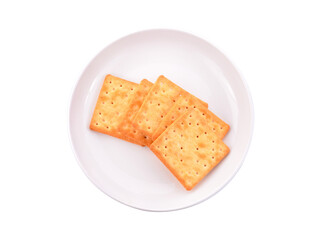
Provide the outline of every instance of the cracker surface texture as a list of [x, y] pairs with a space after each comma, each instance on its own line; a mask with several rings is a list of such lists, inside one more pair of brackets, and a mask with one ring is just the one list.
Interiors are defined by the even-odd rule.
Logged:
[[[151, 89], [144, 101], [141, 107], [135, 117], [133, 124], [136, 128], [151, 139], [153, 138], [153, 135], [157, 129], [159, 125], [168, 112], [174, 104], [179, 96], [185, 94], [190, 94], [184, 90], [180, 87], [175, 84], [162, 75], [158, 78], [156, 82]], [[203, 100], [198, 99], [202, 104], [206, 105], [208, 104], [202, 101]]]
[[121, 124], [120, 125], [120, 131], [121, 133], [135, 141], [137, 144], [145, 146], [149, 146], [152, 142], [152, 140], [147, 136], [140, 131], [139, 131], [134, 127], [132, 123], [136, 114], [140, 108], [145, 98], [153, 85], [154, 84], [149, 81], [145, 79], [141, 81], [141, 82], [134, 93], [131, 98], [132, 98], [129, 105], [127, 110], [126, 111], [125, 116]]
[[199, 110], [194, 108], [186, 112], [171, 125], [151, 144], [150, 148], [154, 153], [173, 174], [186, 189], [190, 190], [204, 178], [229, 152], [230, 150], [208, 125], [205, 115]]
[[119, 132], [119, 127], [125, 115], [131, 100], [131, 98], [137, 88], [138, 84], [110, 75], [107, 75], [102, 86], [91, 121], [90, 125], [90, 129], [95, 131], [113, 136], [133, 143], [137, 142]]

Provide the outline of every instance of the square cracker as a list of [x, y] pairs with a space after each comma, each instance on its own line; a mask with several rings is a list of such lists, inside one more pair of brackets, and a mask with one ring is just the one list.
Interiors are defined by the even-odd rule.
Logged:
[[169, 127], [151, 144], [150, 148], [154, 153], [173, 174], [187, 190], [190, 190], [206, 176], [229, 152], [230, 150], [216, 134], [212, 130], [203, 116], [201, 111], [194, 108], [185, 113], [180, 117]]
[[152, 142], [150, 138], [143, 134], [134, 127], [133, 126], [132, 122], [136, 114], [140, 108], [146, 96], [153, 85], [154, 84], [149, 81], [145, 79], [143, 80], [142, 80], [134, 94], [132, 96], [132, 100], [131, 100], [122, 123], [120, 125], [120, 129], [119, 129], [122, 134], [132, 139], [137, 142], [137, 144], [149, 146]]
[[226, 135], [230, 128], [230, 126], [213, 113], [206, 107], [204, 106], [194, 98], [188, 96], [182, 95], [184, 96], [179, 97], [176, 102], [166, 115], [162, 120], [154, 134], [152, 139], [154, 140], [166, 129], [179, 117], [185, 112], [192, 108], [198, 108], [201, 112], [202, 116], [207, 120], [208, 124], [216, 134], [221, 140]]
[[187, 92], [163, 76], [160, 76], [155, 83], [148, 94], [143, 103], [140, 109], [136, 115], [133, 122], [134, 127], [150, 138], [152, 138], [154, 133], [162, 120], [176, 101], [178, 97], [182, 94]]
[[131, 139], [119, 132], [119, 127], [122, 120], [126, 112], [125, 111], [130, 103], [131, 97], [134, 93], [138, 85], [139, 84], [135, 83], [110, 75], [107, 75], [102, 86], [94, 111], [90, 125], [90, 129], [95, 131], [113, 136], [133, 143], [137, 143]]

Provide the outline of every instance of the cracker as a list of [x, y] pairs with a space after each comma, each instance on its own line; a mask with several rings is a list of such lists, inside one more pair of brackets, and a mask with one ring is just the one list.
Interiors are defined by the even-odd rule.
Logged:
[[145, 79], [143, 80], [142, 80], [134, 94], [132, 95], [132, 99], [129, 105], [124, 118], [121, 124], [120, 125], [120, 129], [119, 129], [121, 133], [137, 142], [137, 144], [149, 146], [152, 142], [152, 140], [143, 134], [134, 127], [133, 128], [132, 122], [136, 114], [140, 108], [146, 96], [153, 85], [154, 84], [149, 81]]
[[133, 124], [137, 129], [150, 138], [152, 138], [154, 133], [157, 129], [160, 123], [165, 116], [176, 101], [178, 97], [182, 94], [187, 92], [163, 76], [160, 76], [149, 92], [135, 118]]
[[178, 98], [176, 102], [171, 108], [164, 118], [163, 118], [158, 127], [154, 133], [152, 138], [154, 142], [154, 140], [156, 140], [159, 135], [166, 129], [179, 117], [186, 111], [191, 107], [195, 107], [200, 105], [202, 103], [201, 102], [197, 100], [197, 98], [192, 95], [188, 93], [184, 93]]
[[113, 136], [133, 143], [137, 143], [131, 139], [119, 132], [119, 128], [120, 124], [123, 119], [126, 112], [125, 111], [129, 105], [132, 96], [137, 88], [138, 84], [119, 78], [115, 77], [111, 75], [107, 75], [102, 86], [94, 111], [90, 125], [90, 129], [95, 131]]
[[166, 129], [180, 116], [186, 111], [192, 108], [198, 108], [201, 112], [202, 116], [206, 119], [208, 124], [216, 134], [221, 140], [226, 135], [230, 128], [230, 126], [213, 113], [194, 98], [187, 96], [181, 96], [169, 111], [165, 117], [161, 122], [157, 129], [153, 135], [152, 139], [154, 140]]
[[229, 152], [230, 150], [216, 134], [212, 130], [209, 126], [201, 111], [193, 108], [180, 117], [170, 126], [151, 144], [150, 148], [154, 153], [181, 183], [189, 191], [206, 176]]

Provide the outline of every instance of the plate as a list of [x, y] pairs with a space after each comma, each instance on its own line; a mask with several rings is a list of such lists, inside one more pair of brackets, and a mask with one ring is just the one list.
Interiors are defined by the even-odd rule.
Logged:
[[[70, 137], [75, 155], [79, 164], [87, 176], [99, 189], [112, 198], [131, 207], [151, 211], [169, 211], [185, 208], [200, 203], [221, 190], [233, 177], [241, 166], [245, 157], [251, 140], [253, 127], [253, 107], [251, 97], [246, 84], [236, 69], [226, 56], [206, 41], [187, 33], [173, 30], [160, 29], [138, 32], [119, 39], [102, 50], [87, 66], [77, 83], [71, 99], [69, 117], [69, 125]], [[209, 104], [209, 108], [232, 127], [223, 141], [230, 147], [231, 151], [227, 157], [215, 168], [191, 191], [186, 191], [162, 163], [148, 148], [129, 143], [110, 136], [91, 131], [89, 125], [98, 95], [106, 74], [111, 74], [138, 83], [144, 78], [154, 82], [161, 73], [189, 92], [205, 101]]]

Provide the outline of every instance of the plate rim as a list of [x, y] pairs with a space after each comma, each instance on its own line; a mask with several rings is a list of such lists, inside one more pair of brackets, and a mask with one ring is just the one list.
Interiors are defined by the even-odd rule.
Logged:
[[[153, 212], [169, 212], [181, 210], [185, 209], [190, 208], [203, 202], [211, 198], [221, 191], [227, 184], [231, 182], [238, 172], [242, 166], [244, 162], [249, 151], [253, 136], [254, 132], [254, 122], [255, 120], [254, 105], [249, 86], [246, 81], [239, 68], [233, 62], [228, 56], [228, 54], [223, 54], [225, 53], [213, 44], [206, 40], [189, 32], [175, 29], [161, 28], [153, 28], [151, 29], [136, 31], [131, 33], [123, 36], [109, 43], [102, 49], [96, 54], [92, 58], [84, 68], [73, 87], [68, 107], [68, 136], [71, 148], [74, 155], [76, 161], [83, 172], [86, 176], [92, 183], [94, 186], [107, 196], [116, 201], [122, 204], [132, 208], [144, 211]], [[106, 192], [97, 184], [95, 182], [82, 164], [76, 151], [75, 145], [72, 139], [71, 124], [71, 118], [72, 106], [73, 100], [75, 96], [75, 91], [81, 80], [84, 74], [97, 57], [113, 44], [125, 38], [131, 37], [133, 35], [140, 34], [154, 31], [169, 31], [189, 36], [197, 39], [203, 42], [216, 49], [232, 66], [237, 73], [245, 89], [249, 105], [250, 117], [250, 132], [247, 145], [245, 149], [241, 160], [238, 166], [233, 173], [219, 189], [207, 197], [195, 202], [191, 204], [186, 205], [182, 207], [166, 209], [158, 210], [160, 209], [152, 209], [135, 206], [131, 205], [116, 198], [112, 196]]]

